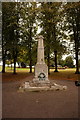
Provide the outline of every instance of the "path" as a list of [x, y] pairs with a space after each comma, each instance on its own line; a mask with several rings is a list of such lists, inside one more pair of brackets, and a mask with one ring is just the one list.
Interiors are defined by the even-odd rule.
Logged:
[[[75, 86], [73, 81], [69, 81], [57, 80], [56, 83], [64, 85], [67, 85], [68, 89], [65, 91], [57, 91], [39, 92], [22, 92], [24, 93], [17, 92], [18, 88], [22, 81], [16, 82], [4, 82], [3, 85], [3, 90], [2, 94], [3, 100], [2, 100], [3, 102], [2, 107], [3, 107], [2, 111], [3, 115], [3, 118], [77, 118], [78, 116], [78, 88]], [[33, 75], [28, 77], [27, 76], [26, 80], [29, 80], [33, 78]], [[24, 79], [23, 81], [25, 81]]]

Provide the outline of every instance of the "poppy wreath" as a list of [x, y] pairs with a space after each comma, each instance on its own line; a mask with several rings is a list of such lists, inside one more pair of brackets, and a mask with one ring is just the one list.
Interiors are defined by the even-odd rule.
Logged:
[[45, 75], [44, 73], [40, 73], [38, 77], [40, 81], [41, 80], [44, 80], [46, 76]]

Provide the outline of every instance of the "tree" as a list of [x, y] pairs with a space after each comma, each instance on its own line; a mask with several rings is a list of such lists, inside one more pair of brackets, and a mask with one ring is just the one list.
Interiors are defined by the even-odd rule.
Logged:
[[70, 68], [74, 67], [73, 66], [73, 60], [72, 56], [68, 56], [67, 58], [66, 56], [65, 63], [64, 65], [69, 67]]
[[55, 61], [55, 72], [58, 72], [57, 67], [57, 55], [60, 51], [61, 53], [63, 49], [64, 52], [64, 46], [63, 46], [61, 41], [59, 40], [61, 39], [60, 26], [59, 22], [61, 21], [60, 16], [60, 8], [62, 3], [52, 2], [54, 3], [49, 2], [47, 3], [42, 3], [41, 6], [41, 25], [42, 29], [41, 33], [44, 37], [45, 41], [45, 47], [46, 45], [45, 50], [47, 60], [48, 68], [48, 72], [50, 73], [49, 69], [50, 67], [50, 56], [54, 51]]
[[22, 3], [14, 2], [16, 3], [9, 2], [7, 3], [3, 3], [3, 10], [2, 8], [3, 16], [3, 24], [2, 28], [3, 26], [2, 32], [3, 30], [2, 34], [3, 38], [2, 36], [2, 44], [3, 52], [2, 50], [3, 56], [3, 72], [5, 72], [5, 65], [6, 59], [10, 60], [14, 62], [14, 70], [13, 72], [15, 75], [16, 71], [16, 64], [17, 60], [19, 62], [21, 54], [25, 51], [25, 55], [23, 55], [22, 61], [24, 61], [24, 56], [26, 61], [27, 60], [29, 64], [30, 68], [30, 74], [32, 71], [32, 66], [35, 62], [36, 61], [32, 60], [33, 56], [36, 56], [36, 54], [33, 55], [33, 54], [36, 49], [36, 45], [34, 37], [36, 34], [37, 29], [36, 26], [36, 3]]
[[80, 33], [80, 2], [73, 2], [75, 3], [71, 2], [70, 3], [66, 3], [64, 6], [64, 15], [66, 19], [64, 20], [66, 20], [65, 23], [67, 24], [65, 24], [67, 28], [68, 33], [73, 33], [71, 34], [70, 35], [71, 43], [73, 41], [75, 45], [74, 49], [75, 49], [76, 63], [76, 72], [74, 73], [78, 74], [79, 72], [79, 65], [78, 61], [79, 57], [78, 59], [79, 51], [79, 47]]
[[[4, 2], [4, 4], [2, 4], [2, 14], [3, 12], [2, 19], [3, 22], [2, 27], [2, 62], [3, 60], [2, 72], [5, 73], [5, 68], [6, 54], [7, 50], [6, 46], [7, 42], [7, 36], [6, 38], [7, 34], [7, 31], [5, 31], [7, 28], [7, 21], [6, 21], [8, 18], [7, 13], [6, 9], [7, 11], [7, 6]], [[5, 9], [4, 10], [4, 8], [5, 8]]]
[[1, 71], [5, 72], [5, 64], [6, 58], [9, 59], [8, 56], [12, 59], [13, 59], [14, 63], [14, 69], [13, 73], [16, 74], [16, 64], [18, 53], [19, 36], [19, 28], [18, 24], [19, 18], [19, 11], [18, 13], [19, 7], [18, 8], [19, 3], [15, 2], [5, 2], [3, 3], [2, 4], [2, 11], [3, 15], [2, 18], [3, 22], [2, 27], [2, 46], [3, 62], [3, 70]]
[[34, 50], [34, 46], [36, 50], [35, 43], [35, 42], [34, 38], [36, 34], [37, 30], [36, 25], [36, 3], [31, 2], [33, 3], [31, 3], [22, 3], [21, 6], [21, 12], [20, 17], [21, 15], [21, 20], [20, 25], [21, 29], [20, 33], [21, 31], [21, 35], [22, 43], [21, 43], [26, 49], [26, 53], [27, 59], [29, 62], [30, 69], [30, 73], [32, 73], [32, 71], [33, 59], [32, 59], [34, 55], [33, 54]]

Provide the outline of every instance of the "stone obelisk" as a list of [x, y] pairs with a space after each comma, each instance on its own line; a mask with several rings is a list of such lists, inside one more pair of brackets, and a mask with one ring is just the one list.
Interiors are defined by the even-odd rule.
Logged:
[[35, 67], [35, 79], [34, 77], [33, 82], [40, 83], [49, 83], [50, 81], [48, 79], [48, 68], [46, 64], [45, 65], [44, 56], [44, 49], [43, 36], [40, 35], [37, 39], [38, 39], [38, 43], [37, 56], [37, 63]]

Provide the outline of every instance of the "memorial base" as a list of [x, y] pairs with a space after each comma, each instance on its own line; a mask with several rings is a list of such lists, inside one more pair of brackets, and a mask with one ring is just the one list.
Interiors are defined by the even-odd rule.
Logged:
[[52, 84], [52, 82], [46, 83], [41, 83], [37, 82], [39, 83], [33, 82], [26, 82], [19, 87], [19, 91], [52, 91], [65, 90], [67, 89], [67, 86], [65, 86], [59, 85], [53, 82]]

